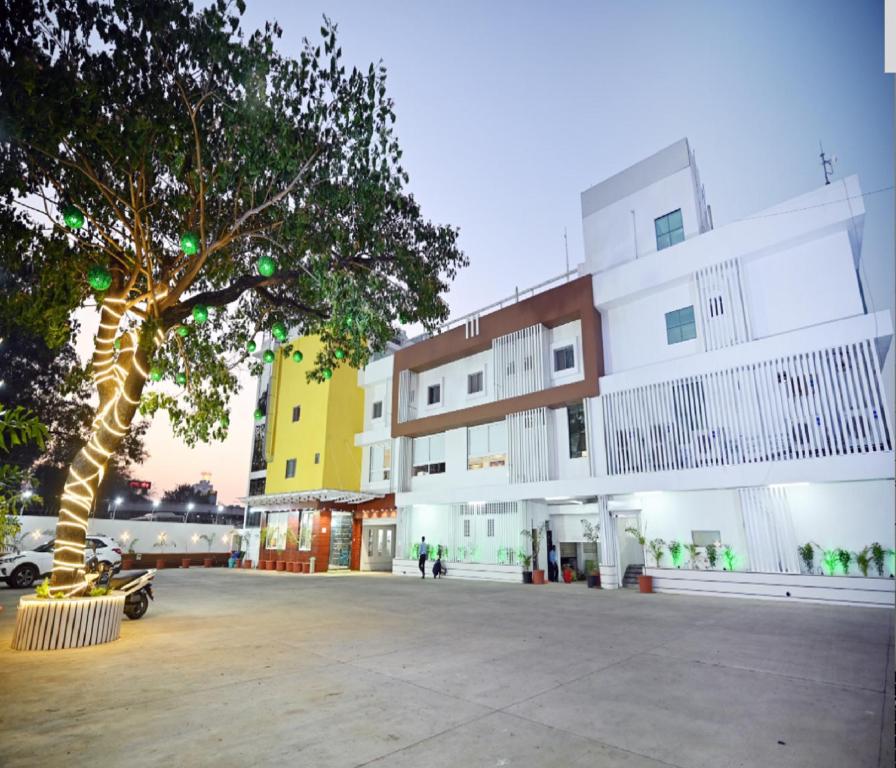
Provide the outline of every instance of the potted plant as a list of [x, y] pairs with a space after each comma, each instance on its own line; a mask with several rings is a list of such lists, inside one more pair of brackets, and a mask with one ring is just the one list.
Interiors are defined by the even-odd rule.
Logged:
[[665, 541], [659, 537], [649, 541], [648, 548], [655, 561], [655, 567], [660, 569], [662, 559], [664, 555]]
[[871, 564], [870, 547], [866, 546], [861, 551], [854, 553], [854, 559], [863, 577], [867, 577], [869, 568]]
[[531, 576], [531, 583], [538, 585], [545, 583], [544, 574], [544, 570], [538, 568], [538, 559], [541, 541], [545, 528], [545, 523], [540, 524], [542, 525], [521, 531], [521, 535], [527, 538], [531, 554], [532, 569]]
[[722, 569], [731, 572], [735, 571], [736, 561], [736, 554], [730, 545], [725, 545], [723, 549], [723, 557], [726, 564]]
[[600, 528], [599, 523], [593, 524], [586, 519], [582, 519], [583, 535], [586, 541], [595, 545], [596, 559], [593, 561], [586, 561], [586, 572], [587, 586], [590, 588], [601, 588], [599, 566], [599, 534]]
[[819, 548], [822, 552], [822, 575], [835, 575], [838, 560], [836, 549], [824, 549], [820, 547]]
[[214, 543], [214, 535], [210, 533], [202, 534], [198, 537], [206, 542], [209, 555], [203, 558], [203, 566], [210, 569], [214, 564], [214, 559], [211, 555], [211, 550]]
[[684, 545], [684, 546], [688, 553], [688, 556], [691, 569], [698, 569], [697, 560], [699, 553], [699, 546], [692, 542]]
[[134, 546], [138, 540], [137, 538], [131, 540], [128, 546], [127, 554], [122, 558], [121, 569], [126, 570], [133, 569], [136, 563], [135, 550]]
[[683, 557], [683, 544], [677, 540], [671, 540], [668, 544], [668, 548], [672, 561], [674, 567], [680, 568]]
[[878, 542], [875, 542], [870, 546], [871, 556], [879, 576], [884, 576], [884, 570], [886, 551]]
[[814, 572], [814, 556], [815, 552], [812, 542], [807, 542], [807, 543], [798, 547], [798, 553], [807, 573], [812, 575]]
[[[635, 538], [645, 554], [645, 563], [646, 561], [646, 546], [647, 542], [645, 533], [637, 526], [630, 526], [625, 529], [626, 533]], [[638, 576], [639, 590], [642, 593], [652, 593], [652, 576], [643, 573]]]
[[[162, 554], [162, 549], [170, 544], [171, 547], [176, 548], [176, 543], [172, 541], [169, 541], [167, 533], [164, 532], [160, 533], [156, 542], [154, 542], [153, 547], [158, 547], [160, 550], [160, 554]], [[166, 559], [159, 557], [161, 558], [157, 558], [156, 565], [156, 569], [164, 569], [166, 566]]]
[[706, 545], [705, 549], [708, 562], [710, 569], [715, 569], [718, 557], [718, 548], [720, 545], [717, 541]]
[[843, 570], [844, 575], [849, 575], [849, 568], [852, 557], [851, 553], [847, 550], [839, 547], [836, 551], [837, 560]]
[[522, 580], [524, 584], [532, 584], [532, 573], [531, 568], [532, 556], [526, 553], [521, 550], [518, 555], [520, 561], [523, 567], [522, 576]]
[[[563, 566], [563, 579], [565, 583], [570, 584], [574, 579], [574, 574], [571, 567], [567, 564]], [[590, 582], [588, 586], [592, 586]]]

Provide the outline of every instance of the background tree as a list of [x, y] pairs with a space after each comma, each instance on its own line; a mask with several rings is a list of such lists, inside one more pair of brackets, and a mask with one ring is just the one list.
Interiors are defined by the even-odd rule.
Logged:
[[201, 494], [191, 484], [186, 483], [175, 486], [173, 489], [166, 490], [163, 495], [163, 501], [175, 503], [195, 503], [206, 504], [211, 503], [209, 495]]
[[[17, 464], [0, 463], [0, 550], [5, 550], [21, 528], [18, 514], [31, 503], [39, 500], [30, 489], [31, 476]], [[31, 445], [44, 446], [47, 433], [46, 428], [33, 413], [21, 407], [7, 408], [0, 406], [0, 452], [5, 458]]]
[[6, 203], [27, 214], [0, 218], [0, 226], [25, 227], [30, 237], [11, 258], [29, 259], [40, 280], [34, 290], [15, 299], [47, 340], [67, 337], [73, 309], [96, 300], [101, 318], [91, 365], [98, 401], [90, 440], [73, 460], [61, 500], [52, 588], [70, 594], [80, 589], [86, 519], [109, 457], [128, 433], [138, 406], [147, 415], [166, 408], [175, 432], [190, 444], [224, 436], [229, 422], [228, 403], [238, 384], [232, 368], [249, 355], [248, 344], [259, 331], [319, 335], [324, 345], [314, 361], [285, 343], [281, 351], [306, 367], [311, 380], [325, 381], [338, 364], [361, 365], [394, 334], [396, 322], [420, 322], [429, 329], [448, 317], [442, 293], [465, 259], [456, 246], [457, 230], [427, 222], [407, 188], [383, 66], [346, 70], [333, 25], [325, 19], [319, 45], [305, 40], [298, 60], [281, 55], [274, 46], [281, 33], [276, 23], [247, 35], [240, 28], [243, 0], [233, 9], [222, 0], [198, 11], [186, 0], [110, 4], [92, 0], [5, 0], [0, 28], [0, 187]]

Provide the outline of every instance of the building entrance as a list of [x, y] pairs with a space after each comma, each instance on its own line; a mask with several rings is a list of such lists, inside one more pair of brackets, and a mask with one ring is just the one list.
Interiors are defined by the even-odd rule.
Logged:
[[352, 514], [348, 512], [341, 512], [333, 511], [331, 515], [330, 546], [329, 565], [331, 569], [349, 568], [351, 552], [352, 536]]

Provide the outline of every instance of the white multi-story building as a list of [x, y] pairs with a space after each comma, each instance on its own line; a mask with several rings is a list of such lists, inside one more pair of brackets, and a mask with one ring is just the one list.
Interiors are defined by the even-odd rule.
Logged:
[[[548, 545], [579, 569], [597, 554], [584, 540], [582, 519], [600, 525], [599, 561], [604, 587], [621, 586], [626, 572], [644, 565], [644, 554], [626, 529], [637, 525], [648, 537], [696, 545], [702, 573], [688, 568], [688, 555], [654, 574], [659, 588], [846, 600], [836, 576], [820, 588], [798, 556], [797, 547], [811, 541], [825, 550], [859, 551], [874, 542], [893, 548], [893, 429], [882, 368], [893, 335], [889, 312], [869, 312], [864, 301], [860, 267], [864, 210], [858, 178], [847, 178], [715, 230], [692, 153], [684, 139], [582, 193], [585, 260], [575, 274], [464, 318], [432, 336], [371, 365], [367, 410], [380, 401], [383, 424], [366, 426], [358, 444], [365, 446], [365, 483], [381, 483], [388, 464], [399, 510], [395, 573], [415, 572], [414, 547], [421, 537], [444, 548], [456, 576], [519, 579], [520, 531], [545, 523], [548, 532], [539, 563], [545, 569]], [[705, 571], [706, 545], [721, 542], [718, 570]], [[892, 582], [878, 582], [867, 601], [891, 600]], [[851, 601], [863, 587], [854, 579], [847, 584]], [[731, 564], [735, 574], [718, 575]]]

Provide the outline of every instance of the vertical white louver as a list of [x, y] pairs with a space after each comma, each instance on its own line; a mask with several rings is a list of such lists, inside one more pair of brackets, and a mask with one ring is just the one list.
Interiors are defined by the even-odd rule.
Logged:
[[686, 469], [887, 451], [893, 451], [892, 434], [878, 363], [870, 339], [830, 348], [810, 351], [638, 387], [602, 396], [607, 469], [609, 475]]
[[548, 337], [542, 324], [536, 324], [494, 339], [492, 343], [495, 390], [495, 399], [503, 399], [528, 394], [545, 388], [546, 348]]
[[399, 372], [399, 390], [398, 413], [398, 422], [403, 423], [412, 420], [416, 418], [416, 405], [415, 400], [416, 396], [417, 374], [406, 369]]
[[739, 488], [738, 491], [751, 571], [778, 573], [799, 573], [800, 569], [795, 534], [786, 490], [782, 488], [766, 487]]
[[543, 407], [506, 415], [508, 442], [508, 458], [510, 483], [536, 482], [551, 479], [552, 456], [554, 443], [552, 426], [547, 409]]
[[698, 304], [703, 330], [702, 337], [707, 351], [743, 343], [750, 340], [750, 333], [748, 315], [743, 297], [739, 263], [737, 259], [730, 259], [697, 271], [695, 276], [698, 296]]
[[394, 438], [392, 456], [393, 468], [392, 472], [393, 482], [395, 489], [400, 492], [406, 492], [411, 490], [412, 445], [412, 438], [404, 437]]
[[615, 523], [615, 519], [610, 514], [608, 506], [608, 496], [598, 496], [598, 514], [600, 527], [599, 538], [600, 553], [599, 554], [599, 564], [610, 567], [615, 567], [616, 563], [616, 553], [614, 544], [616, 536]]

